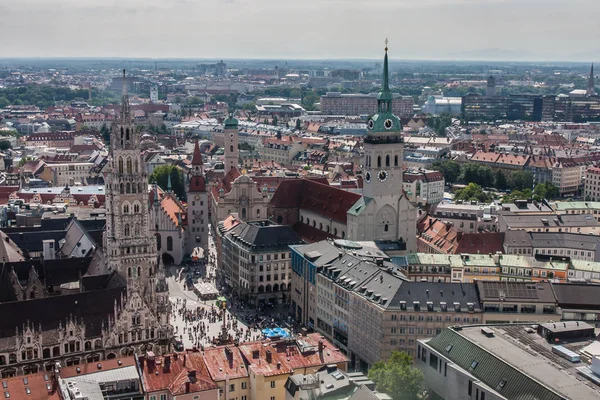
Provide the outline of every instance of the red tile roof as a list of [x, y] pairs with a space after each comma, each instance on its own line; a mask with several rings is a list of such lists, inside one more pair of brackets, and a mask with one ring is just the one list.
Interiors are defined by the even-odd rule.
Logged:
[[[7, 387], [1, 389], [2, 393], [2, 398], [8, 398], [5, 393], [9, 394], [11, 400], [60, 400], [61, 398], [58, 388], [53, 382], [52, 372], [43, 372], [41, 373], [31, 374], [24, 376], [18, 376], [10, 378], [3, 378], [1, 382], [6, 382]], [[27, 393], [27, 387], [30, 393]]]
[[[246, 368], [241, 354], [236, 347], [218, 346], [220, 347], [215, 347], [205, 348], [204, 353], [204, 361], [210, 375], [214, 381], [223, 381], [228, 378], [231, 379], [235, 379], [248, 376], [248, 372]], [[227, 349], [231, 350], [230, 356], [231, 362], [228, 358]]]
[[203, 165], [203, 161], [198, 141], [196, 140], [194, 148], [193, 156], [191, 162], [191, 164], [195, 166], [198, 165], [198, 166]]
[[[99, 362], [87, 363], [83, 363], [79, 365], [61, 368], [60, 373], [60, 378], [67, 378], [94, 373], [102, 371], [117, 369], [136, 365], [134, 356], [108, 360], [104, 360]], [[98, 365], [101, 365], [101, 369], [98, 369]], [[81, 372], [76, 372], [78, 368]], [[118, 364], [120, 360], [121, 364]]]
[[305, 242], [311, 243], [316, 242], [324, 240], [328, 238], [337, 238], [334, 234], [328, 233], [306, 224], [304, 223], [298, 222], [291, 227]]
[[289, 179], [282, 182], [279, 186], [269, 204], [269, 208], [293, 208], [309, 210], [325, 217], [336, 221], [345, 223], [347, 217], [346, 213], [361, 197], [361, 195], [320, 183], [316, 181], [307, 179]]
[[481, 232], [477, 233], [464, 233], [460, 239], [455, 254], [467, 253], [474, 254], [494, 254], [498, 252], [504, 253], [503, 245], [505, 233], [503, 232]]
[[[166, 356], [155, 356], [153, 362], [143, 355], [139, 357], [143, 383], [146, 392], [150, 393], [167, 390], [174, 396], [211, 390], [218, 389], [218, 386], [211, 377], [205, 364], [201, 353], [197, 352], [187, 352], [185, 353], [177, 353]], [[165, 368], [166, 357], [170, 358], [170, 368]], [[195, 372], [195, 379], [190, 379], [190, 374]], [[189, 393], [186, 389], [189, 381]]]

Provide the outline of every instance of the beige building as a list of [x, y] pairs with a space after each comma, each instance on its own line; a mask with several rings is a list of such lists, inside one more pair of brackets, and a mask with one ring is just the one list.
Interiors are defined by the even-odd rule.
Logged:
[[590, 201], [600, 201], [600, 167], [588, 167], [585, 174], [584, 187], [584, 199]]
[[445, 180], [443, 174], [437, 171], [421, 170], [414, 171], [405, 171], [403, 175], [403, 188], [411, 203], [424, 204], [439, 204], [443, 199], [445, 184]]
[[569, 159], [561, 159], [561, 161], [557, 161], [552, 168], [552, 184], [558, 188], [561, 195], [562, 194], [577, 193], [580, 188], [583, 184], [583, 180], [586, 170], [586, 164]]
[[292, 161], [303, 149], [302, 139], [298, 137], [287, 136], [280, 139], [278, 138], [271, 138], [265, 139], [257, 144], [257, 150], [261, 159], [265, 162], [274, 162], [284, 166], [292, 164]]
[[522, 230], [536, 232], [565, 232], [589, 234], [600, 234], [600, 223], [593, 216], [582, 214], [566, 214], [564, 215], [552, 213], [547, 213], [531, 215], [525, 215], [512, 212], [500, 212], [497, 221], [498, 232], [506, 232], [509, 230]]
[[78, 183], [85, 184], [87, 183], [87, 179], [97, 176], [97, 173], [92, 172], [92, 168], [96, 167], [94, 163], [63, 163], [59, 164], [45, 164], [42, 172], [40, 173], [39, 178], [51, 183], [52, 186], [64, 186], [68, 185], [72, 186]]

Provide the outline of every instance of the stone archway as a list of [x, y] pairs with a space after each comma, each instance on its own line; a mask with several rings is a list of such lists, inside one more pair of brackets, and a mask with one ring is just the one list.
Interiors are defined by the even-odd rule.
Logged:
[[163, 254], [162, 252], [162, 260], [164, 265], [173, 265], [174, 263], [174, 259], [172, 255], [168, 253], [164, 252]]

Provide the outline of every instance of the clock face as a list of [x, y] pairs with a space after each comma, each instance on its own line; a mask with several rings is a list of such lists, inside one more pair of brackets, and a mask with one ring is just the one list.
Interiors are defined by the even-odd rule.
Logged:
[[380, 182], [385, 182], [387, 180], [388, 176], [388, 172], [384, 170], [380, 170], [378, 174], [378, 178]]
[[234, 133], [230, 133], [229, 135], [231, 139], [232, 138], [234, 137]]
[[369, 182], [370, 184], [372, 177], [370, 172], [366, 172], [365, 175], [365, 180], [368, 184]]
[[385, 129], [389, 129], [388, 130], [392, 128], [393, 126], [393, 121], [390, 119], [386, 119], [384, 123], [384, 125]]
[[367, 124], [367, 128], [370, 130], [372, 130], [374, 127], [374, 121], [371, 119], [370, 119]]

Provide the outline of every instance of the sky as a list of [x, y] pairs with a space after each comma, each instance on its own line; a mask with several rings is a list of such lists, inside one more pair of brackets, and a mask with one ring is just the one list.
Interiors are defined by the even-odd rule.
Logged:
[[389, 39], [390, 57], [395, 59], [457, 60], [579, 61], [600, 60], [599, 0], [59, 0], [0, 0], [0, 57], [51, 57], [198, 58], [311, 59], [380, 59], [385, 38]]

